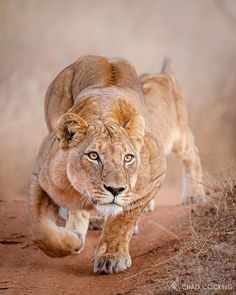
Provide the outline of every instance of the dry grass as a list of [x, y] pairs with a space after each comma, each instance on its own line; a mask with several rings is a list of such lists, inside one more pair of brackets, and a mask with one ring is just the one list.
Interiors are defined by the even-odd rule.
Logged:
[[[236, 286], [235, 280], [236, 266], [235, 262], [236, 252], [236, 232], [235, 228], [236, 222], [236, 178], [231, 172], [208, 178], [208, 182], [207, 187], [211, 200], [207, 205], [190, 210], [190, 219], [192, 232], [188, 239], [181, 242], [170, 250], [171, 255], [166, 260], [140, 272], [137, 276], [143, 276], [145, 272], [148, 279], [145, 283], [133, 289], [126, 292], [125, 294], [222, 294], [235, 294]], [[160, 267], [164, 268], [162, 270], [156, 271]]]

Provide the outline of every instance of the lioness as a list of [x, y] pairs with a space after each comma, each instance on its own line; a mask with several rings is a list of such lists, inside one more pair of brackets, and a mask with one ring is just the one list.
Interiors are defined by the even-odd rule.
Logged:
[[[89, 222], [89, 210], [96, 208], [99, 214], [103, 216], [105, 221], [101, 237], [94, 258], [94, 273], [116, 273], [131, 267], [131, 260], [129, 252], [129, 243], [138, 220], [147, 205], [151, 208], [154, 196], [164, 179], [166, 171], [166, 156], [171, 150], [182, 160], [185, 176], [185, 189], [181, 203], [204, 201], [205, 197], [202, 183], [202, 171], [198, 151], [194, 143], [194, 138], [188, 126], [186, 110], [181, 92], [172, 73], [168, 71], [166, 65], [160, 75], [144, 75], [139, 78], [132, 66], [123, 59], [94, 56], [84, 56], [62, 71], [50, 85], [45, 98], [45, 115], [49, 133], [42, 143], [32, 175], [30, 187], [31, 217], [31, 232], [34, 243], [49, 256], [56, 257], [77, 254], [83, 249]], [[65, 228], [56, 224], [60, 206], [68, 209], [68, 216]]]

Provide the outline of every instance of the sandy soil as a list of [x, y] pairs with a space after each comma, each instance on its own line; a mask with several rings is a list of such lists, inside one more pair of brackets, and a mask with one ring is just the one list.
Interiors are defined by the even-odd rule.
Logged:
[[[145, 213], [140, 224], [140, 233], [132, 238], [131, 246], [132, 268], [123, 273], [112, 275], [105, 275], [101, 276], [93, 274], [91, 261], [99, 236], [99, 231], [89, 231], [86, 246], [82, 254], [77, 257], [68, 257], [60, 259], [53, 259], [48, 257], [35, 247], [30, 240], [29, 233], [29, 227], [27, 207], [27, 203], [23, 201], [7, 202], [1, 200], [0, 205], [0, 292], [5, 295], [24, 294], [97, 294], [122, 294], [131, 290], [135, 287], [140, 285], [143, 281], [147, 282], [150, 268], [152, 275], [161, 275], [162, 269], [162, 262], [172, 255], [177, 243], [189, 234], [189, 206], [176, 206], [159, 205], [153, 213]], [[136, 274], [145, 271], [140, 275]]]

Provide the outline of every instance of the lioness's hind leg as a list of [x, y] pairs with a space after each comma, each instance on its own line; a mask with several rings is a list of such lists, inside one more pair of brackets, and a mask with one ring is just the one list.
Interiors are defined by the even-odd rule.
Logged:
[[173, 151], [182, 162], [183, 166], [184, 181], [182, 197], [181, 202], [183, 204], [194, 203], [198, 203], [205, 202], [207, 199], [205, 195], [204, 188], [202, 184], [203, 178], [201, 163], [197, 147], [196, 147], [193, 136], [189, 128], [184, 135], [175, 143], [173, 147]]

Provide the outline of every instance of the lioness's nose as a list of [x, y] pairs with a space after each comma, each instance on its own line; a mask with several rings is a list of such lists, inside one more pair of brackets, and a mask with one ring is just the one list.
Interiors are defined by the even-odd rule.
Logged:
[[104, 185], [105, 189], [111, 193], [113, 193], [111, 194], [115, 197], [116, 196], [125, 190], [125, 187], [120, 187], [118, 188]]

